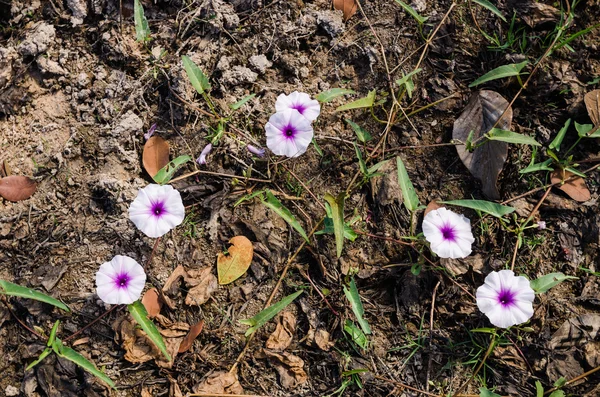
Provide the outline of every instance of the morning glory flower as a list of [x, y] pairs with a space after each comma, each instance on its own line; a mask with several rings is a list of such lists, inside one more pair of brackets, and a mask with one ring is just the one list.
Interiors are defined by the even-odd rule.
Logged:
[[206, 157], [212, 150], [212, 145], [213, 144], [209, 143], [203, 149], [200, 155], [196, 161], [199, 165], [203, 165], [207, 163]]
[[295, 109], [306, 118], [310, 121], [314, 121], [320, 114], [320, 105], [318, 101], [311, 99], [308, 94], [295, 91], [288, 95], [280, 94], [277, 99], [275, 106], [277, 112], [282, 112], [289, 109]]
[[537, 227], [541, 230], [547, 229], [546, 228], [546, 222], [544, 221], [538, 221], [537, 223]]
[[146, 141], [150, 139], [153, 135], [155, 132], [157, 128], [157, 124], [155, 122], [146, 133], [145, 132], [144, 137]]
[[136, 226], [140, 230], [149, 237], [157, 238], [165, 234], [183, 222], [185, 215], [185, 209], [179, 192], [170, 185], [162, 185], [152, 184], [140, 189], [136, 198], [131, 204], [129, 208], [129, 215], [130, 219]]
[[259, 157], [264, 157], [265, 153], [265, 149], [262, 148], [258, 148], [252, 145], [248, 144], [247, 146], [247, 150], [252, 153]]
[[110, 262], [102, 264], [96, 275], [97, 294], [102, 301], [111, 304], [129, 304], [138, 300], [144, 287], [146, 279], [146, 275], [142, 266], [133, 259], [127, 256], [116, 255]]
[[477, 289], [476, 294], [477, 306], [489, 319], [492, 324], [501, 328], [505, 328], [526, 322], [534, 313], [533, 308], [534, 292], [530, 285], [529, 280], [522, 276], [515, 276], [512, 270], [500, 270], [502, 271], [490, 273], [485, 279], [484, 284]]
[[288, 109], [283, 111], [273, 114], [265, 126], [267, 138], [267, 147], [277, 155], [284, 155], [288, 157], [298, 157], [306, 151], [313, 137], [313, 129], [309, 120], [304, 117], [296, 109]]
[[471, 252], [471, 246], [474, 241], [473, 235], [471, 231], [470, 220], [464, 216], [442, 207], [429, 212], [424, 218], [422, 226], [425, 237], [430, 244], [431, 250], [441, 258], [466, 258]]

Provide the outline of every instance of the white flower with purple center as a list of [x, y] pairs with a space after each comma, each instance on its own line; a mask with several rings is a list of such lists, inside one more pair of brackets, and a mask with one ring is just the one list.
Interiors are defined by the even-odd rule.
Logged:
[[146, 280], [146, 275], [142, 266], [133, 259], [127, 256], [116, 255], [110, 262], [103, 263], [96, 274], [96, 278], [97, 294], [102, 301], [111, 304], [129, 304], [138, 300], [144, 287]]
[[316, 120], [320, 113], [320, 105], [318, 101], [311, 99], [308, 94], [295, 91], [288, 95], [280, 94], [278, 97], [275, 104], [276, 112], [282, 112], [289, 109], [294, 109], [310, 121]]
[[441, 258], [466, 258], [471, 252], [471, 246], [474, 240], [469, 219], [462, 215], [442, 207], [438, 209], [431, 211], [424, 217], [422, 228], [426, 239], [430, 244], [431, 250]]
[[296, 109], [289, 109], [273, 114], [265, 126], [267, 138], [267, 146], [271, 151], [277, 155], [284, 155], [288, 157], [298, 157], [306, 151], [313, 138], [313, 129], [309, 120], [304, 117]]
[[533, 302], [535, 295], [529, 281], [524, 276], [515, 276], [512, 270], [500, 270], [502, 271], [490, 273], [485, 279], [484, 284], [477, 289], [476, 294], [477, 306], [489, 319], [492, 324], [501, 328], [507, 328], [511, 326], [523, 323], [529, 320], [533, 314]]
[[136, 198], [131, 204], [129, 208], [129, 218], [136, 226], [140, 230], [148, 236], [154, 238], [162, 236], [183, 222], [185, 215], [185, 209], [179, 192], [170, 185], [163, 185], [152, 184], [140, 189]]

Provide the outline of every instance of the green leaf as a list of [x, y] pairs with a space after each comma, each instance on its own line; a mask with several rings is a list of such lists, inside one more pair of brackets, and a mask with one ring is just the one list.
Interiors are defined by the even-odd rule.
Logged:
[[571, 173], [581, 177], [583, 178], [587, 178], [587, 176], [585, 173], [581, 172], [578, 170], [572, 167], [565, 167], [564, 169], [567, 171], [571, 172]]
[[519, 173], [523, 174], [532, 172], [541, 171], [551, 171], [555, 170], [553, 168], [549, 166], [552, 162], [552, 159], [547, 159], [547, 160], [541, 163], [532, 164], [524, 169], [520, 170]]
[[31, 363], [26, 367], [25, 371], [27, 371], [35, 366], [45, 359], [52, 351], [52, 348], [48, 347], [45, 349], [44, 349], [37, 359]]
[[363, 174], [364, 175], [368, 177], [369, 176], [367, 168], [365, 163], [362, 157], [361, 151], [356, 142], [353, 142], [353, 143], [358, 161], [360, 170]]
[[412, 76], [416, 75], [418, 73], [423, 69], [419, 68], [405, 75], [403, 72], [403, 77], [400, 79], [396, 81], [397, 85], [400, 86], [404, 85], [409, 98], [412, 98], [412, 93], [414, 89], [414, 84], [412, 80]]
[[71, 348], [63, 345], [61, 340], [57, 338], [53, 344], [53, 349], [56, 354], [60, 357], [64, 358], [71, 361], [100, 379], [107, 383], [111, 388], [115, 389], [115, 385], [113, 381], [106, 375], [96, 367], [93, 363], [89, 361], [83, 356]]
[[563, 140], [570, 125], [572, 119], [568, 119], [557, 135], [551, 143], [550, 142], [549, 148], [553, 150], [560, 151], [560, 147]]
[[578, 277], [568, 276], [562, 273], [558, 272], [544, 275], [540, 277], [535, 280], [530, 281], [530, 285], [537, 295], [538, 294], [546, 292], [557, 285], [566, 280], [578, 279]]
[[45, 294], [29, 288], [23, 287], [13, 283], [4, 280], [0, 280], [0, 293], [5, 295], [31, 299], [43, 302], [52, 305], [61, 309], [65, 311], [70, 312], [70, 308], [60, 301]]
[[332, 88], [332, 89], [325, 91], [322, 92], [316, 96], [316, 98], [319, 102], [323, 103], [327, 103], [341, 96], [355, 93], [355, 91], [349, 89], [339, 88]]
[[274, 211], [278, 215], [281, 217], [293, 228], [302, 236], [307, 243], [310, 243], [309, 239], [306, 233], [300, 224], [296, 219], [292, 213], [273, 195], [271, 191], [265, 189], [266, 199], [261, 197], [262, 203], [266, 206]]
[[386, 160], [384, 160], [375, 164], [367, 169], [367, 173], [371, 176], [374, 176], [376, 172], [392, 160], [390, 159]]
[[344, 119], [353, 130], [356, 134], [359, 141], [365, 143], [371, 140], [372, 138], [371, 134], [366, 130], [360, 126], [349, 119]]
[[536, 146], [541, 146], [541, 144], [531, 137], [514, 132], [500, 129], [496, 128], [492, 128], [487, 135], [487, 138], [490, 140], [501, 141], [509, 143], [518, 144], [524, 144]]
[[415, 276], [418, 276], [420, 273], [422, 269], [422, 264], [418, 263], [414, 263], [416, 264], [411, 265], [411, 270], [410, 268], [411, 273]]
[[419, 15], [417, 11], [412, 8], [412, 7], [400, 0], [394, 0], [421, 25], [429, 18], [427, 17], [423, 17]]
[[313, 144], [315, 149], [318, 154], [322, 157], [324, 156], [324, 154], [322, 150], [318, 144], [315, 138], [313, 136], [312, 140], [312, 144]]
[[203, 94], [211, 88], [209, 81], [207, 77], [199, 67], [187, 56], [182, 56], [182, 60], [184, 68], [192, 85], [196, 90], [199, 94]]
[[494, 69], [487, 73], [482, 76], [469, 85], [469, 87], [473, 87], [484, 83], [490, 81], [507, 77], [515, 76], [520, 75], [521, 70], [530, 62], [528, 61], [524, 61], [517, 64], [513, 64], [503, 65]]
[[505, 18], [499, 10], [492, 4], [489, 1], [485, 0], [473, 0], [473, 2], [480, 5], [489, 10], [505, 22], [507, 22], [506, 18]]
[[278, 302], [268, 307], [249, 319], [239, 320], [239, 322], [245, 325], [249, 325], [251, 327], [246, 331], [245, 336], [247, 337], [253, 333], [259, 328], [271, 319], [286, 307], [290, 304], [300, 295], [305, 291], [301, 290], [285, 297]]
[[229, 105], [232, 110], [237, 110], [250, 100], [256, 96], [256, 94], [255, 93], [244, 96], [242, 99], [235, 103]]
[[345, 227], [344, 218], [344, 208], [345, 192], [341, 192], [337, 197], [337, 198], [328, 193], [325, 194], [325, 199], [329, 204], [332, 210], [332, 216], [336, 243], [336, 247], [337, 259], [341, 256], [343, 250], [344, 240], [344, 231]]
[[56, 340], [56, 335], [60, 322], [58, 319], [53, 326], [53, 327], [51, 330], [47, 344], [47, 347], [51, 347], [53, 345], [55, 338]]
[[177, 170], [187, 162], [192, 160], [192, 157], [188, 155], [182, 155], [169, 162], [166, 166], [159, 170], [157, 174], [153, 178], [156, 183], [163, 185], [169, 182], [173, 177]]
[[348, 334], [352, 341], [364, 350], [368, 349], [368, 338], [359, 327], [357, 327], [355, 323], [348, 319], [346, 319], [344, 326], [344, 332]]
[[[334, 226], [331, 207], [327, 202], [325, 204], [327, 216], [324, 219], [324, 228], [321, 230], [314, 233], [315, 235], [330, 234], [334, 234]], [[351, 241], [355, 241], [358, 236], [356, 232], [347, 224], [349, 223], [344, 223], [344, 237]]]
[[404, 204], [406, 208], [413, 212], [417, 209], [419, 205], [419, 201], [418, 197], [415, 192], [414, 187], [411, 182], [403, 162], [399, 156], [396, 157], [397, 162], [397, 166], [398, 180], [402, 192]]
[[555, 383], [554, 381], [554, 386], [559, 388], [564, 387], [567, 381], [564, 377], [560, 377]]
[[547, 397], [564, 397], [565, 395], [564, 391], [560, 390], [557, 390], [553, 392]]
[[478, 389], [480, 392], [479, 397], [502, 397], [502, 396], [495, 393], [487, 389], [487, 388], [482, 387]]
[[580, 124], [576, 122], [574, 123], [575, 127], [578, 133], [578, 136], [583, 138], [588, 137], [596, 137], [600, 136], [599, 129], [590, 135], [588, 135], [591, 130], [594, 129], [594, 125], [590, 124]]
[[543, 397], [544, 395], [544, 389], [541, 383], [541, 382], [536, 380], [535, 384], [536, 388], [536, 397]]
[[500, 218], [515, 211], [514, 207], [507, 206], [496, 203], [483, 200], [473, 200], [465, 199], [467, 200], [462, 200], [442, 201], [441, 203], [458, 206], [464, 207], [480, 211], [491, 215]]
[[364, 318], [364, 310], [356, 284], [353, 277], [350, 282], [349, 289], [345, 285], [343, 288], [346, 298], [350, 301], [352, 309], [364, 333], [368, 335], [371, 334], [371, 330], [369, 324]]
[[142, 5], [139, 0], [135, 0], [134, 5], [134, 19], [136, 34], [136, 40], [142, 42], [148, 41], [150, 38], [150, 32], [148, 22], [144, 14], [144, 10]]
[[469, 332], [477, 333], [496, 334], [496, 329], [494, 328], [475, 328], [477, 329], [473, 329]]
[[171, 357], [167, 351], [166, 346], [162, 337], [159, 331], [156, 327], [154, 323], [148, 318], [148, 314], [143, 304], [138, 300], [128, 305], [128, 309], [130, 313], [134, 319], [141, 327], [145, 332], [150, 340], [156, 345], [166, 358], [169, 361], [171, 361]]
[[371, 108], [373, 105], [375, 100], [376, 90], [371, 90], [367, 96], [354, 101], [336, 108], [336, 111], [342, 111], [360, 108]]

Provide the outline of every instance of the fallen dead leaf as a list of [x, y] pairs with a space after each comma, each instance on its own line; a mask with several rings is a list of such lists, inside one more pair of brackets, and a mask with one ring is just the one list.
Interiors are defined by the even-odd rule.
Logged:
[[194, 305], [199, 306], [205, 303], [209, 299], [212, 294], [218, 287], [217, 278], [213, 275], [211, 266], [199, 270], [193, 269], [189, 270], [186, 277], [184, 277], [186, 285], [189, 289], [185, 302], [188, 305]]
[[587, 342], [595, 340], [600, 334], [600, 314], [584, 314], [577, 317], [566, 320], [553, 335], [550, 341], [549, 346], [551, 350], [583, 346]]
[[228, 284], [234, 281], [243, 275], [250, 266], [253, 256], [253, 246], [251, 241], [244, 236], [234, 236], [229, 242], [233, 245], [228, 248], [228, 256], [221, 253], [218, 254], [217, 263], [218, 283], [222, 285]]
[[279, 351], [283, 351], [291, 344], [296, 326], [296, 316], [291, 312], [285, 311], [279, 319], [275, 330], [269, 337], [265, 344], [268, 349]]
[[37, 185], [35, 181], [28, 177], [13, 175], [0, 179], [0, 196], [9, 201], [15, 202], [25, 200], [32, 196], [35, 193]]
[[595, 127], [587, 134], [589, 135], [593, 134], [600, 126], [600, 90], [594, 90], [587, 93], [584, 97], [584, 101], [590, 118]]
[[159, 314], [162, 307], [162, 303], [160, 300], [159, 295], [156, 289], [152, 288], [144, 293], [142, 300], [142, 303], [148, 313], [148, 318], [154, 318]]
[[219, 371], [211, 374], [198, 385], [194, 386], [193, 391], [194, 393], [217, 394], [243, 394], [244, 391], [238, 380], [236, 372], [232, 373], [224, 371]]
[[194, 341], [202, 331], [204, 323], [204, 320], [202, 320], [197, 323], [191, 326], [189, 333], [185, 337], [181, 343], [178, 353], [182, 353], [188, 351], [192, 346]]
[[187, 273], [182, 265], [178, 265], [173, 271], [165, 283], [162, 289], [165, 293], [171, 296], [176, 296], [179, 291], [179, 281], [188, 275]]
[[322, 350], [325, 351], [329, 351], [335, 344], [335, 342], [331, 340], [330, 333], [323, 329], [317, 329], [314, 336], [314, 341], [317, 346]]
[[75, 340], [72, 344], [73, 347], [84, 344], [87, 344], [89, 342], [90, 338], [89, 337], [86, 337], [82, 338]]
[[144, 144], [142, 159], [143, 157], [143, 164], [144, 168], [149, 175], [154, 178], [160, 169], [161, 169], [169, 163], [169, 150], [170, 152], [169, 144], [161, 136], [154, 135]]
[[[573, 199], [579, 202], [583, 202], [587, 201], [591, 199], [591, 194], [588, 188], [584, 179], [578, 176], [569, 181], [556, 186], [568, 195]], [[556, 170], [551, 173], [551, 184], [559, 183], [567, 179], [571, 178], [574, 174], [563, 169], [561, 178], [561, 170]]]
[[357, 9], [357, 5], [356, 0], [333, 0], [334, 9], [343, 11], [343, 18], [345, 22], [350, 18], [356, 13]]
[[428, 204], [425, 210], [424, 215], [425, 216], [430, 212], [438, 209], [444, 207], [444, 206], [440, 204], [439, 205], [437, 201], [440, 199], [434, 199]]
[[467, 273], [471, 267], [474, 272], [480, 273], [484, 265], [483, 258], [480, 254], [476, 254], [463, 258], [456, 259], [444, 258], [440, 259], [441, 266], [443, 266], [455, 276], [461, 275]]
[[273, 352], [267, 349], [262, 349], [263, 354], [275, 368], [279, 375], [279, 379], [282, 386], [287, 389], [291, 389], [307, 381], [308, 377], [303, 368], [304, 366], [304, 361], [299, 357], [287, 352], [279, 353]]

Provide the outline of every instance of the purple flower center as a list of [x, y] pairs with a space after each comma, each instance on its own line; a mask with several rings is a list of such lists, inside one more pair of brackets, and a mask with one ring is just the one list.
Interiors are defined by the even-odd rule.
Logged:
[[444, 240], [456, 241], [456, 235], [453, 227], [450, 225], [444, 224], [440, 230], [442, 234]]
[[297, 104], [293, 106], [293, 109], [295, 109], [301, 114], [303, 114], [306, 109], [303, 104]]
[[285, 137], [290, 139], [294, 137], [295, 136], [297, 132], [295, 128], [290, 124], [288, 124], [288, 125], [284, 127], [282, 131]]
[[515, 294], [509, 289], [501, 289], [500, 293], [498, 295], [498, 302], [504, 306], [505, 307], [512, 305], [514, 302]]
[[127, 288], [129, 283], [130, 279], [129, 275], [127, 273], [123, 273], [118, 275], [115, 279], [115, 283], [118, 288], [125, 289]]
[[153, 203], [151, 207], [151, 214], [157, 217], [160, 217], [164, 212], [164, 206], [162, 202], [155, 202], [157, 203]]

